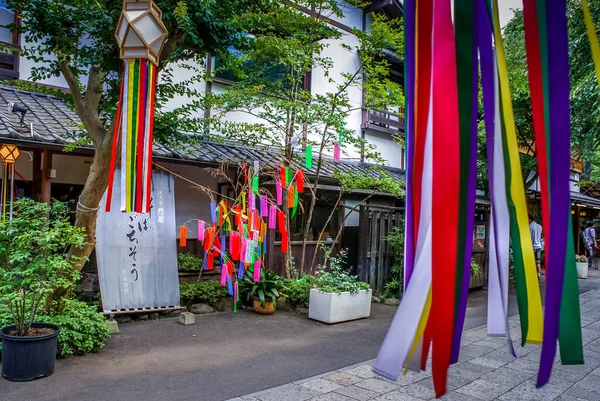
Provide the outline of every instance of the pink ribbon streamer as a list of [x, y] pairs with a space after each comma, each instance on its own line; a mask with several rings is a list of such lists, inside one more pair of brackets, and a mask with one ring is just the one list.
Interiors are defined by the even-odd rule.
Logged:
[[253, 278], [254, 282], [258, 282], [260, 279], [260, 270], [261, 266], [260, 259], [257, 259], [254, 265], [254, 267]]
[[267, 196], [265, 195], [260, 197], [260, 205], [261, 217], [267, 217], [268, 215], [268, 205]]
[[277, 205], [281, 205], [283, 201], [282, 190], [282, 186], [281, 182], [277, 182], [276, 185], [276, 189]]
[[204, 241], [205, 237], [205, 222], [201, 220], [199, 220], [198, 223], [198, 241]]
[[269, 215], [268, 228], [271, 229], [275, 229], [276, 227], [276, 223], [277, 211], [276, 206], [272, 205], [270, 206]]

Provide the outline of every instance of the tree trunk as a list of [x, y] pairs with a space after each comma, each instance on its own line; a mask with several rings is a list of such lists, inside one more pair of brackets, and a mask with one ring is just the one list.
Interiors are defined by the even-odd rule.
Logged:
[[80, 272], [83, 267], [86, 260], [95, 248], [96, 240], [96, 221], [99, 209], [100, 202], [107, 188], [111, 155], [111, 143], [105, 143], [96, 147], [89, 174], [79, 199], [77, 207], [75, 226], [85, 228], [86, 232], [86, 245], [80, 248], [72, 247], [70, 250], [70, 255], [77, 258], [84, 258], [77, 260], [74, 268]]

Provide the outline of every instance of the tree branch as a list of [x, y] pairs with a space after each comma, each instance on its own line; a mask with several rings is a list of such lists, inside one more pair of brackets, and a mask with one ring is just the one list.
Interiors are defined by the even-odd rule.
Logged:
[[[101, 91], [97, 94], [90, 94], [88, 99], [87, 92], [85, 98], [83, 97], [79, 87], [79, 81], [73, 72], [67, 61], [64, 59], [58, 62], [59, 67], [69, 86], [76, 111], [83, 124], [95, 147], [102, 143], [106, 130], [99, 118], [98, 113], [98, 106], [101, 95]], [[100, 85], [103, 79], [100, 72], [96, 70], [93, 66], [89, 78], [93, 81], [88, 83], [88, 88]], [[97, 96], [98, 98], [94, 109], [86, 101], [91, 100], [93, 106]]]
[[183, 34], [182, 30], [177, 26], [172, 32], [172, 33], [168, 38], [162, 50], [159, 59], [158, 73], [162, 70], [166, 64], [165, 62], [175, 51], [182, 41]]

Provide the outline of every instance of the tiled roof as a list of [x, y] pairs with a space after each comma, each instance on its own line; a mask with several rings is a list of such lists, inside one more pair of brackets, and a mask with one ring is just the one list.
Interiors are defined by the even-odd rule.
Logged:
[[[49, 95], [20, 90], [7, 86], [0, 85], [0, 139], [9, 140], [18, 144], [46, 147], [64, 146], [75, 141], [77, 131], [81, 131], [82, 125], [76, 113], [59, 98]], [[276, 151], [266, 148], [255, 148], [228, 141], [224, 143], [203, 140], [199, 145], [187, 145], [185, 149], [170, 149], [154, 141], [153, 157], [174, 162], [182, 162], [205, 165], [217, 165], [223, 162], [251, 162], [255, 160], [274, 167], [278, 165], [280, 158]], [[378, 173], [373, 169], [374, 165], [352, 161], [342, 161], [336, 164], [330, 159], [325, 159], [322, 165], [321, 177], [332, 180], [334, 171], [364, 173], [376, 177]], [[25, 116], [23, 128], [20, 124], [20, 113], [9, 113], [8, 108], [9, 101], [25, 106], [28, 110]], [[404, 186], [405, 180], [404, 170], [386, 167], [384, 169], [397, 181]], [[316, 162], [312, 169], [307, 171], [308, 175], [315, 174]], [[80, 150], [92, 151], [91, 146], [82, 146]]]

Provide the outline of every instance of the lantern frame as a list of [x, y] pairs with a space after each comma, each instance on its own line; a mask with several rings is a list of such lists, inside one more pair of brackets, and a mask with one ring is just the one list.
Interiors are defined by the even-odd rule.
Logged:
[[[166, 27], [162, 21], [162, 12], [154, 2], [153, 0], [123, 0], [123, 7], [119, 19], [115, 33], [115, 37], [120, 49], [120, 59], [138, 59], [142, 58], [147, 59], [155, 65], [158, 65], [160, 55], [165, 44], [168, 33]], [[155, 32], [144, 32], [144, 29], [151, 30]], [[127, 44], [129, 39], [135, 44]], [[153, 35], [149, 38], [145, 36]], [[136, 35], [131, 38], [130, 35]]]
[[16, 145], [12, 144], [5, 144], [0, 147], [0, 159], [2, 163], [9, 164], [14, 164], [20, 155], [20, 151]]

